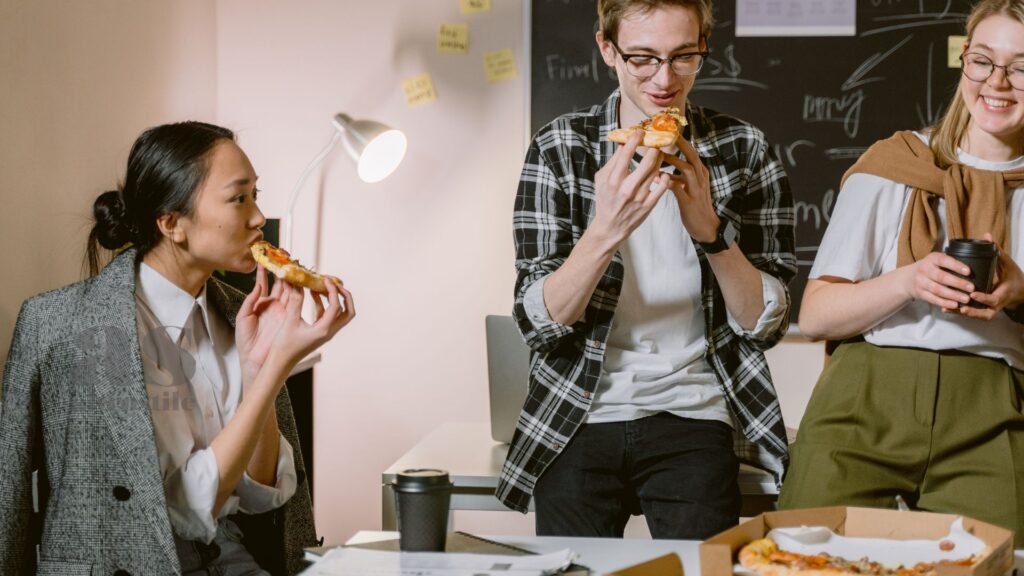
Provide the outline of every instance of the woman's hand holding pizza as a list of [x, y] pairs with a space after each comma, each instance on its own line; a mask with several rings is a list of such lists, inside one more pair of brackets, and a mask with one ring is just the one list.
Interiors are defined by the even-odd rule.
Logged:
[[[304, 321], [301, 314], [306, 291], [282, 281], [275, 282], [274, 288], [267, 295], [267, 274], [263, 266], [258, 266], [256, 286], [243, 303], [236, 317], [236, 345], [239, 351], [242, 368], [244, 385], [251, 383], [270, 358], [277, 358], [279, 365], [289, 370], [303, 358], [331, 338], [355, 317], [354, 302], [349, 291], [330, 282], [326, 284], [326, 306], [319, 294], [311, 294], [317, 312], [313, 322]], [[280, 386], [282, 379], [274, 379]]]
[[623, 146], [618, 148], [606, 165], [597, 171], [595, 181], [596, 206], [594, 219], [589, 228], [601, 231], [617, 243], [621, 243], [643, 222], [669, 186], [669, 176], [658, 171], [663, 154], [656, 148], [648, 148], [636, 169], [630, 170], [633, 157], [641, 141], [643, 132], [637, 129]]
[[677, 200], [683, 224], [689, 234], [698, 242], [711, 243], [716, 239], [720, 223], [720, 219], [715, 210], [711, 195], [709, 170], [703, 165], [694, 147], [683, 138], [679, 138], [677, 144], [686, 160], [668, 154], [664, 155], [664, 160], [676, 168], [679, 173], [671, 177], [669, 186]]

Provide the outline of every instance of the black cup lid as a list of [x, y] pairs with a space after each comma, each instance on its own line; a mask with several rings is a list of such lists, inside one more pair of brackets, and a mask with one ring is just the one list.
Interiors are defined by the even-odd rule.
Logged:
[[402, 491], [427, 491], [444, 488], [448, 488], [451, 484], [447, 471], [436, 469], [407, 469], [396, 474], [395, 488]]
[[997, 247], [993, 242], [986, 240], [964, 239], [958, 239], [956, 240], [950, 240], [945, 251], [945, 254], [968, 257], [989, 257], [997, 253]]

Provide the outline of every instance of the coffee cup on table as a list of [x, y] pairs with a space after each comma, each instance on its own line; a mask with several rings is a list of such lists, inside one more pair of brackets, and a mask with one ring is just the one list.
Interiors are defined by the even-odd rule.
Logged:
[[447, 471], [433, 469], [410, 469], [397, 473], [393, 488], [395, 494], [399, 536], [399, 548], [403, 551], [428, 551], [443, 552], [445, 548], [448, 522], [448, 515], [452, 486]]
[[[951, 256], [967, 266], [970, 270], [969, 275], [963, 275], [955, 271], [949, 271], [956, 276], [972, 282], [977, 292], [990, 293], [993, 288], [993, 281], [998, 259], [998, 249], [993, 242], [985, 240], [958, 239], [950, 241], [945, 249], [945, 254]], [[986, 308], [988, 307], [972, 299], [968, 305], [974, 308]]]

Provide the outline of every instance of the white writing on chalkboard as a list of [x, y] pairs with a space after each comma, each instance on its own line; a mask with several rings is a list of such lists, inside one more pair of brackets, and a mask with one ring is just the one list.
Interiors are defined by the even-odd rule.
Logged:
[[546, 55], [545, 59], [547, 76], [549, 80], [590, 80], [598, 84], [601, 79], [601, 71], [605, 70], [609, 79], [616, 78], [611, 68], [606, 67], [598, 50], [594, 49], [587, 61], [569, 61], [558, 53]]
[[805, 95], [804, 98], [802, 119], [806, 122], [842, 122], [845, 134], [851, 138], [856, 137], [859, 131], [862, 105], [865, 99], [865, 95], [862, 88], [838, 97]]
[[698, 92], [702, 90], [740, 92], [744, 86], [767, 90], [769, 85], [763, 83], [744, 79], [739, 77], [742, 71], [742, 67], [735, 55], [735, 49], [733, 44], [727, 44], [723, 51], [721, 58], [709, 56], [699, 76], [696, 81], [693, 89]]
[[811, 223], [816, 231], [821, 230], [823, 224], [827, 226], [832, 211], [835, 194], [835, 190], [830, 188], [822, 195], [819, 203], [797, 200], [795, 203], [795, 209], [798, 229], [802, 225]]
[[780, 144], [773, 145], [775, 156], [788, 165], [794, 167], [798, 164], [795, 157], [795, 151], [803, 147], [813, 148], [817, 146], [812, 141], [805, 139], [800, 139], [786, 145]]

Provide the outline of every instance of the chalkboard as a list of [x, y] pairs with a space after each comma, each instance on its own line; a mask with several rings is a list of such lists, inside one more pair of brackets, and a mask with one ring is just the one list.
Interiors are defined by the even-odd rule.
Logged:
[[[857, 0], [856, 36], [836, 37], [734, 37], [735, 0], [714, 1], [716, 24], [710, 39], [711, 54], [697, 78], [689, 99], [693, 102], [749, 121], [764, 131], [789, 175], [797, 210], [797, 255], [801, 272], [791, 285], [795, 322], [806, 279], [830, 215], [842, 174], [870, 144], [900, 129], [917, 129], [934, 123], [944, 111], [960, 77], [959, 69], [947, 66], [948, 36], [962, 34], [971, 3], [966, 0]], [[613, 71], [603, 63], [594, 38], [597, 29], [596, 0], [532, 0], [530, 19], [531, 134], [560, 114], [602, 102], [618, 84]]]

